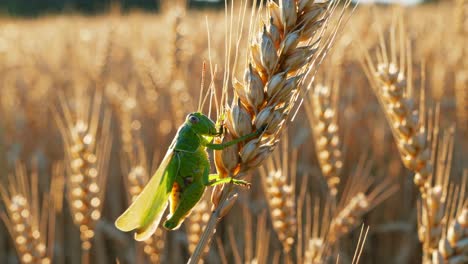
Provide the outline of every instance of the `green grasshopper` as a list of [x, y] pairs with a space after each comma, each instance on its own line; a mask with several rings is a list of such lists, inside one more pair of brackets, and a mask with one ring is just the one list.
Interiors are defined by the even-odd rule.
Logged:
[[197, 112], [188, 115], [183, 125], [179, 128], [177, 133], [158, 169], [143, 190], [129, 207], [115, 222], [115, 226], [122, 231], [128, 232], [136, 229], [135, 239], [139, 241], [145, 240], [153, 234], [161, 221], [162, 216], [170, 200], [170, 214], [162, 226], [169, 230], [177, 229], [193, 208], [201, 198], [207, 186], [212, 186], [231, 182], [236, 185], [249, 186], [248, 182], [230, 177], [221, 178], [216, 174], [209, 174], [210, 164], [206, 148], [220, 150], [246, 140], [262, 133], [262, 129], [231, 141], [220, 144], [210, 143], [214, 137], [222, 134], [222, 130], [218, 132], [213, 121], [201, 113]]

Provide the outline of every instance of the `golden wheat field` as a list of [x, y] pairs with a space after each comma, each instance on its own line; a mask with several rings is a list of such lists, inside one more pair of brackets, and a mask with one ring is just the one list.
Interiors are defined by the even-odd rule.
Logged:
[[[34, 19], [0, 18], [0, 263], [384, 263], [468, 263], [468, 2], [463, 0], [407, 7], [351, 5], [346, 1], [281, 0], [268, 2], [257, 9], [240, 0], [223, 10], [188, 10], [179, 5], [168, 4], [158, 13], [121, 13], [117, 10], [99, 16], [52, 15]], [[215, 138], [213, 146], [239, 139], [237, 144], [213, 151], [207, 144], [212, 173], [249, 181], [250, 188], [227, 183], [208, 188], [177, 230], [166, 230], [161, 224], [151, 236], [143, 241], [135, 241], [133, 232], [121, 232], [113, 223], [138, 196], [163, 159], [180, 126], [192, 122], [186, 115], [200, 110], [218, 124], [223, 133]], [[188, 176], [170, 185], [170, 217], [185, 200], [198, 201], [188, 191], [197, 179]], [[176, 149], [173, 158], [183, 154]], [[190, 168], [188, 164], [180, 164], [180, 168]]]

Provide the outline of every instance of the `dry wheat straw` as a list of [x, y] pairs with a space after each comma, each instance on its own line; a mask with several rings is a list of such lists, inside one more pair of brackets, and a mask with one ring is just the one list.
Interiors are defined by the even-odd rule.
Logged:
[[9, 184], [6, 189], [0, 186], [0, 197], [3, 201], [6, 207], [6, 213], [1, 211], [0, 215], [14, 241], [18, 256], [21, 263], [38, 263], [45, 264], [52, 263], [54, 251], [55, 218], [56, 202], [61, 200], [62, 196], [60, 185], [60, 178], [63, 177], [63, 166], [59, 163], [53, 164], [53, 173], [51, 179], [51, 183], [49, 192], [42, 194], [39, 188], [39, 178], [37, 166], [34, 167], [29, 178], [24, 165], [17, 163], [15, 175], [11, 174], [9, 177]]
[[[317, 68], [327, 53], [341, 24], [344, 11], [349, 4], [347, 0], [336, 24], [325, 38], [324, 36], [330, 21], [331, 15], [337, 8], [338, 1], [331, 1], [319, 2], [304, 0], [297, 1], [291, 0], [280, 0], [279, 5], [272, 1], [267, 2], [267, 15], [263, 20], [259, 11], [252, 9], [249, 37], [249, 52], [242, 81], [232, 78], [232, 85], [235, 95], [230, 106], [225, 110], [227, 134], [234, 138], [241, 137], [259, 129], [265, 128], [262, 134], [246, 142], [225, 150], [215, 152], [215, 163], [219, 174], [223, 176], [230, 175], [234, 176], [257, 167], [270, 155], [278, 141], [282, 129], [290, 118], [290, 114], [299, 96], [305, 92], [302, 87], [305, 78], [313, 76]], [[197, 249], [192, 256], [190, 263], [197, 263], [200, 255], [208, 240], [213, 235], [214, 227], [220, 218], [219, 211], [215, 211], [209, 222]], [[229, 67], [226, 67], [221, 103], [224, 107], [228, 102], [227, 92], [229, 79]], [[222, 202], [215, 201], [220, 207], [220, 211], [224, 205], [224, 201], [229, 195], [232, 185], [223, 196]], [[237, 146], [236, 153], [229, 159], [222, 158], [227, 153], [232, 152]], [[237, 70], [236, 60], [232, 69]], [[245, 15], [246, 10], [242, 9], [241, 16]], [[226, 60], [226, 65], [230, 66], [230, 61]], [[240, 35], [242, 30], [235, 32]], [[243, 27], [243, 21], [238, 27]], [[232, 51], [229, 46], [228, 54]]]
[[[95, 227], [97, 222], [101, 218], [101, 214], [104, 198], [111, 138], [110, 129], [110, 117], [109, 112], [105, 112], [102, 120], [101, 117], [101, 106], [102, 96], [98, 91], [95, 95], [93, 101], [91, 98], [77, 92], [74, 104], [74, 108], [67, 104], [63, 94], [59, 94], [59, 102], [61, 106], [61, 114], [56, 109], [54, 114], [64, 142], [68, 177], [67, 180], [67, 196], [74, 223], [80, 229], [80, 237], [84, 254], [82, 261], [87, 263], [88, 253], [91, 247], [91, 241], [95, 234]], [[85, 88], [80, 92], [85, 93]]]
[[271, 233], [267, 228], [267, 220], [266, 213], [264, 212], [258, 217], [255, 232], [253, 230], [250, 232], [255, 233], [255, 253], [253, 258], [250, 263], [266, 263], [268, 259], [270, 248], [269, 244], [270, 242]]

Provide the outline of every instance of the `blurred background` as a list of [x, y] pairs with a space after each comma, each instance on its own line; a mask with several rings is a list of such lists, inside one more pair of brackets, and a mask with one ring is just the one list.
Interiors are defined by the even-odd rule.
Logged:
[[[127, 12], [133, 10], [146, 10], [151, 12], [160, 10], [161, 4], [161, 0], [101, 0], [97, 1], [89, 0], [44, 0], [40, 1], [18, 0], [4, 0], [0, 2], [0, 11], [3, 15], [20, 16], [34, 16], [50, 14], [69, 13], [74, 13], [78, 12], [86, 14], [96, 14], [105, 12], [113, 8], [119, 7], [122, 11]], [[191, 8], [223, 8], [225, 0], [177, 0], [181, 3]], [[361, 4], [379, 3], [384, 4], [395, 4], [397, 3], [409, 5], [420, 3], [436, 2], [438, 0], [360, 0]]]
[[[132, 235], [118, 231], [112, 224], [139, 192], [157, 167], [187, 113], [195, 110], [199, 99], [203, 63], [210, 60], [218, 66], [218, 75], [206, 77], [218, 87], [222, 87], [227, 40], [234, 46], [237, 40], [226, 38], [228, 23], [225, 18], [224, 1], [209, 0], [173, 1], [123, 0], [94, 1], [88, 0], [0, 0], [0, 263], [184, 263], [191, 256], [211, 212], [210, 189], [179, 231], [168, 232], [159, 229], [150, 240], [136, 244]], [[421, 228], [421, 197], [413, 182], [414, 172], [406, 169], [382, 107], [379, 102], [363, 65], [363, 51], [369, 51], [374, 62], [381, 56], [376, 51], [382, 41], [404, 53], [408, 67], [406, 84], [411, 87], [413, 98], [408, 104], [421, 112], [420, 120], [426, 120], [434, 165], [434, 196], [424, 198], [445, 203], [434, 207], [439, 217], [431, 244], [435, 252], [440, 241], [446, 242], [450, 223], [467, 211], [468, 85], [468, 4], [466, 0], [432, 1], [406, 7], [385, 4], [359, 6], [337, 38], [336, 44], [320, 68], [305, 104], [283, 137], [274, 158], [259, 170], [253, 170], [247, 178], [254, 186], [249, 190], [240, 188], [238, 202], [218, 226], [216, 235], [205, 254], [205, 263], [337, 263], [351, 263], [359, 240], [360, 227], [363, 223], [370, 228], [360, 263], [422, 263], [424, 232]], [[238, 59], [243, 62], [248, 56], [248, 20], [244, 26]], [[334, 205], [330, 201], [330, 179], [340, 178]], [[317, 124], [328, 127], [324, 135], [314, 134]], [[468, 227], [464, 225], [457, 241], [465, 241]], [[314, 116], [314, 109], [326, 108], [322, 117]], [[312, 96], [327, 95], [324, 103]], [[243, 68], [233, 74], [242, 80]], [[327, 233], [333, 221], [335, 226], [334, 233]], [[321, 252], [324, 244], [329, 245], [329, 251]], [[237, 24], [241, 15], [235, 15], [233, 21]], [[235, 4], [234, 15], [241, 8]]]
[[[94, 14], [103, 13], [118, 6], [123, 12], [134, 10], [158, 11], [161, 6], [161, 1], [157, 0], [101, 0], [97, 1], [89, 0], [49, 0], [39, 1], [17, 0], [4, 0], [0, 2], [0, 13], [7, 14], [14, 16], [35, 16], [49, 14], [70, 13], [74, 13], [78, 12], [88, 14]], [[217, 8], [224, 8], [224, 0], [191, 0], [181, 1], [177, 1], [178, 2], [192, 8], [200, 8], [204, 7]]]

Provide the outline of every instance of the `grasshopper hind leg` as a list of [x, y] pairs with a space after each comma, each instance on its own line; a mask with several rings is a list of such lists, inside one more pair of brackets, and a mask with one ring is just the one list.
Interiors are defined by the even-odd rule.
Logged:
[[182, 194], [182, 189], [179, 183], [175, 182], [173, 185], [171, 192], [170, 199], [170, 215], [173, 215], [176, 210], [177, 206], [179, 205]]
[[184, 219], [188, 216], [193, 208], [198, 202], [201, 198], [205, 190], [205, 185], [198, 182], [195, 182], [184, 188], [180, 196], [180, 199], [174, 211], [168, 218], [164, 223], [163, 226], [167, 229], [171, 230], [179, 228]]

